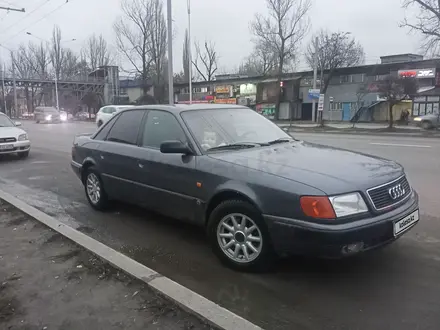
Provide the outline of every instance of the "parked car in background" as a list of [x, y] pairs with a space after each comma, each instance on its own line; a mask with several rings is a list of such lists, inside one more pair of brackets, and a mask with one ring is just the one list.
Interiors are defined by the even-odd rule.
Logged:
[[27, 133], [23, 129], [19, 128], [22, 124], [19, 122], [13, 122], [9, 117], [2, 113], [0, 113], [0, 155], [9, 154], [17, 154], [21, 158], [25, 158], [29, 155], [31, 144], [28, 137]]
[[301, 254], [335, 258], [353, 255], [383, 246], [399, 238], [419, 221], [418, 195], [409, 184], [402, 166], [390, 160], [296, 140], [263, 116], [248, 108], [236, 105], [205, 105], [181, 107], [153, 105], [136, 107], [121, 111], [115, 115], [95, 133], [75, 137], [72, 149], [72, 167], [84, 186], [86, 197], [93, 208], [102, 210], [110, 205], [110, 200], [119, 200], [140, 205], [162, 214], [205, 227], [209, 240], [216, 255], [230, 267], [241, 270], [260, 270], [269, 267], [275, 255]]
[[415, 122], [424, 129], [427, 129], [425, 130], [436, 128], [440, 128], [440, 112], [438, 113], [433, 113], [413, 118]]
[[124, 106], [108, 105], [110, 106], [105, 106], [101, 108], [100, 109], [96, 115], [96, 123], [98, 127], [99, 127], [105, 123], [114, 115], [118, 112], [125, 109], [132, 107], [130, 106]]
[[60, 112], [54, 107], [37, 107], [34, 112], [34, 118], [36, 122], [37, 123], [60, 123], [61, 121]]

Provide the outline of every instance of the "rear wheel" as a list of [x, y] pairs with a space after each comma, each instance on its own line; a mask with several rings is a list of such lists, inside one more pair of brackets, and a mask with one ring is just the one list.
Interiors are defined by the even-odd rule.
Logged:
[[208, 236], [214, 252], [221, 261], [229, 267], [241, 271], [261, 272], [270, 269], [275, 258], [267, 227], [260, 213], [254, 206], [247, 202], [238, 200], [229, 200], [220, 204], [214, 209], [209, 218], [208, 227]]
[[87, 169], [84, 178], [84, 183], [86, 195], [88, 201], [93, 208], [97, 210], [104, 210], [108, 208], [108, 198], [103, 186], [101, 178], [97, 170], [92, 166]]

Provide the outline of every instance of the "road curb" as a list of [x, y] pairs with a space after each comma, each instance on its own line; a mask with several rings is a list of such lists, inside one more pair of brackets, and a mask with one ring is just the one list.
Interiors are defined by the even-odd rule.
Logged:
[[64, 236], [82, 247], [106, 261], [113, 266], [142, 281], [158, 293], [164, 296], [192, 314], [215, 327], [226, 330], [264, 330], [254, 324], [183, 286], [147, 267], [119, 252], [61, 222], [41, 211], [27, 204], [9, 193], [0, 190], [0, 198], [40, 222]]

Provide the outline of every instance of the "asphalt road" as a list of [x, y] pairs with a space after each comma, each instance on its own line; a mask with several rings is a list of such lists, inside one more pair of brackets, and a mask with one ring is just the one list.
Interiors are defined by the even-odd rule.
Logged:
[[421, 200], [421, 221], [413, 230], [385, 249], [344, 261], [326, 261], [298, 258], [291, 258], [280, 261], [274, 273], [261, 275], [236, 273], [221, 266], [208, 247], [202, 230], [153, 214], [141, 209], [120, 204], [110, 213], [100, 213], [92, 210], [87, 204], [82, 186], [70, 168], [70, 150], [74, 134], [92, 132], [95, 125], [83, 123], [52, 125], [37, 125], [25, 121], [24, 126], [29, 133], [33, 144], [30, 157], [25, 160], [7, 158], [0, 160], [0, 188], [17, 196], [30, 204], [115, 248], [266, 329], [319, 330], [323, 329], [371, 330], [422, 330], [429, 329], [438, 330], [440, 321], [440, 222], [438, 197], [440, 193], [440, 139], [390, 137], [324, 134], [296, 134], [296, 138], [374, 154], [396, 160], [405, 166], [412, 185], [418, 190]]

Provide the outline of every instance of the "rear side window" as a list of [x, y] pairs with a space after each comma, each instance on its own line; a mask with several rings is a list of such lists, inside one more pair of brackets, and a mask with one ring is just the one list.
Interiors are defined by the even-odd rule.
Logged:
[[108, 141], [120, 143], [136, 145], [140, 126], [145, 112], [142, 110], [134, 110], [130, 111], [124, 112], [116, 118], [115, 122], [110, 131], [108, 135], [106, 140]]

